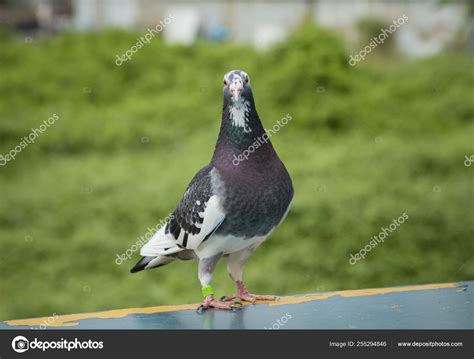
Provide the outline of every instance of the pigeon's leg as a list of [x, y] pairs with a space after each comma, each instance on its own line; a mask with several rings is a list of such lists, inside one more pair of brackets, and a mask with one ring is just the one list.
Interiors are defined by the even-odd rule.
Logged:
[[248, 259], [255, 249], [255, 247], [249, 248], [230, 254], [228, 258], [228, 272], [230, 276], [234, 281], [236, 283], [237, 291], [235, 294], [228, 295], [221, 298], [221, 300], [228, 301], [238, 298], [243, 301], [252, 302], [252, 303], [258, 300], [273, 301], [278, 299], [278, 296], [268, 295], [258, 295], [249, 293], [244, 284], [242, 280], [243, 267], [244, 267]]
[[217, 263], [222, 256], [222, 253], [209, 258], [204, 258], [200, 259], [199, 264], [199, 279], [201, 283], [202, 287], [202, 291], [204, 298], [203, 304], [198, 308], [198, 312], [210, 308], [210, 307], [222, 309], [232, 309], [237, 308], [240, 304], [232, 302], [226, 302], [214, 299], [214, 292], [211, 284], [212, 280], [212, 273], [214, 270]]

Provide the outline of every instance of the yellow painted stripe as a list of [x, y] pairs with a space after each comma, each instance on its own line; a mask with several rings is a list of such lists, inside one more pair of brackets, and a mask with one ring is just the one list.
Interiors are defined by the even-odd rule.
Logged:
[[405, 292], [429, 290], [452, 288], [457, 288], [457, 283], [446, 283], [444, 284], [436, 284], [422, 285], [399, 287], [394, 287], [374, 289], [353, 290], [349, 290], [316, 294], [312, 294], [300, 296], [295, 296], [285, 297], [281, 300], [276, 302], [268, 302], [272, 306], [303, 303], [309, 301], [326, 299], [337, 296], [346, 297], [354, 297], [365, 296], [380, 295], [384, 294]]
[[185, 305], [159, 306], [142, 308], [136, 308], [120, 309], [101, 312], [72, 314], [59, 316], [50, 324], [51, 320], [47, 321], [48, 317], [14, 320], [6, 321], [5, 323], [12, 326], [39, 326], [47, 322], [49, 327], [74, 326], [78, 325], [77, 321], [87, 319], [115, 319], [124, 317], [131, 314], [150, 314], [162, 312], [178, 311], [194, 309], [198, 308], [198, 304], [187, 304]]
[[[47, 317], [6, 321], [5, 323], [11, 326], [30, 326], [34, 327], [39, 326], [45, 323], [52, 327], [68, 327], [80, 324], [76, 321], [87, 319], [113, 319], [122, 318], [132, 314], [152, 314], [156, 313], [189, 310], [195, 310], [199, 304], [186, 304], [184, 305], [156, 306], [154, 307], [121, 309], [99, 312], [74, 314], [58, 316], [52, 323], [48, 323]], [[457, 288], [457, 283], [446, 283], [442, 284], [435, 284], [385, 288], [375, 289], [351, 290], [331, 292], [318, 294], [311, 294], [299, 296], [286, 296], [275, 302], [271, 301], [263, 301], [260, 303], [265, 303], [274, 306], [294, 304], [317, 300], [322, 300], [337, 296], [346, 297], [353, 297], [379, 295], [393, 293], [430, 290], [450, 288]], [[243, 305], [249, 305], [247, 302]]]

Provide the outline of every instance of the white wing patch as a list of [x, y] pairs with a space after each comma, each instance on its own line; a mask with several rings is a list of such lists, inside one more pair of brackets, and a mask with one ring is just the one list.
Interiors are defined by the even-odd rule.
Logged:
[[[201, 225], [201, 229], [199, 233], [194, 235], [190, 234], [188, 236], [188, 240], [186, 248], [196, 250], [208, 235], [212, 234], [222, 222], [225, 218], [225, 214], [221, 206], [219, 197], [216, 195], [212, 195], [207, 204], [204, 212], [199, 213], [199, 217], [203, 218], [203, 222]], [[182, 235], [180, 233], [180, 238]]]
[[212, 234], [223, 221], [225, 217], [225, 214], [221, 206], [219, 196], [214, 195], [209, 198], [205, 211], [198, 214], [203, 219], [203, 223], [195, 226], [200, 228], [200, 232], [196, 234], [188, 234], [186, 248], [181, 247], [177, 244], [182, 244], [185, 233], [183, 229], [178, 238], [175, 240], [171, 233], [166, 234], [164, 225], [141, 249], [140, 254], [143, 256], [149, 256], [168, 255], [187, 249], [196, 250], [199, 246], [208, 236]]
[[141, 248], [140, 253], [143, 256], [155, 256], [167, 254], [172, 254], [183, 250], [177, 246], [174, 238], [169, 234], [165, 234], [165, 226], [162, 226], [162, 228], [154, 234], [152, 238]]

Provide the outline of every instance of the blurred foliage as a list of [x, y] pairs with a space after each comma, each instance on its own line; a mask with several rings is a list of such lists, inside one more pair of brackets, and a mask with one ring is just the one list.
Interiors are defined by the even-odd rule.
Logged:
[[[392, 23], [388, 23], [378, 18], [370, 17], [365, 17], [360, 20], [357, 24], [359, 43], [359, 48], [363, 48], [368, 45], [372, 42], [374, 37], [378, 37], [384, 29], [389, 29], [390, 25], [394, 25]], [[376, 53], [384, 53], [384, 55], [394, 54], [394, 37], [389, 35], [380, 44], [376, 42], [377, 49]]]
[[[463, 166], [464, 156], [473, 154], [474, 104], [472, 100], [474, 73], [471, 60], [460, 55], [442, 56], [400, 64], [385, 59], [349, 66], [340, 37], [305, 24], [285, 43], [263, 54], [251, 48], [229, 44], [198, 43], [190, 47], [167, 46], [157, 37], [119, 68], [114, 59], [132, 46], [140, 34], [109, 31], [104, 33], [62, 34], [47, 41], [27, 43], [12, 36], [0, 36], [0, 154], [5, 154], [35, 127], [55, 113], [61, 118], [45, 133], [0, 170], [1, 199], [0, 204], [0, 320], [127, 307], [196, 302], [201, 301], [196, 261], [181, 262], [133, 275], [127, 272], [140, 255], [120, 265], [115, 264], [116, 255], [125, 252], [138, 238], [172, 211], [194, 173], [210, 159], [219, 127], [222, 104], [222, 75], [233, 67], [249, 72], [259, 113], [267, 129], [289, 112], [294, 119], [271, 139], [292, 176], [296, 193], [288, 218], [250, 260], [245, 273], [248, 287], [256, 293], [286, 294], [474, 279], [472, 167]], [[405, 211], [410, 218], [357, 265], [349, 265], [349, 257]], [[222, 260], [213, 278], [218, 296], [234, 290]]]

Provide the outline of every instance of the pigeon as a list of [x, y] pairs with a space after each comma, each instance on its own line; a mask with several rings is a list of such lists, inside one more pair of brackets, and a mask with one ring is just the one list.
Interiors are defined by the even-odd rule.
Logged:
[[[198, 259], [198, 276], [202, 288], [203, 302], [199, 309], [204, 310], [209, 308], [228, 309], [240, 308], [242, 301], [254, 303], [260, 300], [277, 300], [278, 296], [250, 294], [243, 282], [242, 275], [244, 266], [252, 253], [275, 229], [286, 217], [292, 201], [294, 192], [291, 178], [271, 143], [257, 113], [248, 74], [239, 70], [232, 70], [224, 75], [222, 120], [219, 134], [211, 161], [196, 174], [188, 186], [181, 200], [166, 222], [141, 249], [140, 253], [142, 257], [131, 270], [132, 273], [163, 266], [177, 260]], [[212, 284], [212, 274], [218, 262], [222, 257], [226, 257], [228, 273], [236, 286], [236, 293], [215, 299]]]

